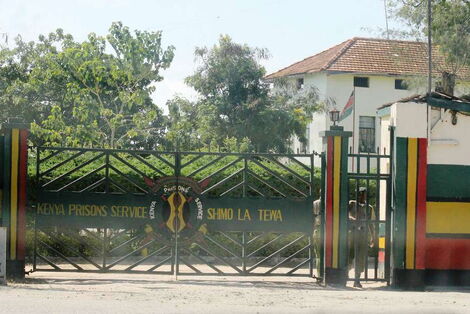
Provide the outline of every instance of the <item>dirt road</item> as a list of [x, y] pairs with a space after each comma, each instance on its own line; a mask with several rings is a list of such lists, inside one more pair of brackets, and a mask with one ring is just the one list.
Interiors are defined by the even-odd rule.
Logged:
[[52, 273], [43, 272], [31, 274], [24, 283], [11, 283], [7, 286], [0, 286], [0, 313], [174, 313], [363, 313], [470, 313], [470, 290], [435, 289], [427, 292], [404, 292], [374, 285], [365, 285], [365, 289], [320, 287], [311, 279], [276, 278], [202, 277], [182, 277], [176, 282], [172, 276], [142, 275], [64, 273]]

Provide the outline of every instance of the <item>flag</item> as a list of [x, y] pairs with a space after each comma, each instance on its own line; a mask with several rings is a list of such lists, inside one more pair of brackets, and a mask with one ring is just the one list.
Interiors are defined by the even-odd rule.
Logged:
[[339, 121], [341, 121], [343, 120], [350, 115], [353, 110], [353, 106], [355, 101], [355, 95], [354, 90], [353, 90], [346, 104], [341, 112], [339, 117]]

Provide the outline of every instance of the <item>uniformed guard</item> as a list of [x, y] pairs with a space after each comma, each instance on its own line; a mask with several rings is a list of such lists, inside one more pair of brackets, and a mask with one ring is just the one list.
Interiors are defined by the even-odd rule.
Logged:
[[351, 200], [348, 207], [349, 223], [348, 237], [349, 247], [349, 269], [352, 269], [354, 259], [354, 272], [355, 274], [354, 287], [362, 288], [360, 281], [361, 274], [365, 269], [365, 265], [368, 259], [368, 253], [369, 247], [373, 247], [375, 236], [375, 229], [374, 224], [369, 221], [375, 220], [374, 208], [366, 203], [367, 189], [360, 186], [357, 203], [355, 200]]

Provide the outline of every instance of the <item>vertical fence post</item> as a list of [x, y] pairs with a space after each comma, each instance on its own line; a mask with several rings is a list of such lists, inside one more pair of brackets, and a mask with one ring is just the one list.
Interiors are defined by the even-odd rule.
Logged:
[[7, 246], [7, 265], [6, 269], [7, 277], [12, 278], [24, 278], [25, 270], [25, 246], [26, 224], [26, 189], [28, 145], [27, 146], [28, 130], [28, 126], [17, 119], [9, 119], [8, 122], [2, 125], [2, 133], [4, 134], [2, 163], [1, 167], [2, 183], [2, 209], [1, 226], [8, 227]]
[[427, 138], [395, 137], [395, 170], [393, 178], [394, 193], [393, 232], [393, 285], [402, 288], [419, 290], [424, 289], [425, 269], [424, 261], [425, 257], [426, 203], [427, 163]]
[[[246, 274], [246, 231], [243, 231], [242, 234], [242, 270], [243, 274]], [[245, 155], [244, 158], [243, 182], [243, 197], [245, 198], [247, 195], [247, 180], [248, 160], [248, 155]]]
[[353, 133], [347, 132], [341, 127], [337, 126], [331, 126], [330, 130], [319, 133], [323, 138], [323, 147], [326, 157], [325, 187], [321, 190], [325, 195], [325, 216], [324, 220], [325, 230], [324, 254], [325, 258], [325, 284], [334, 284], [345, 285], [347, 280], [348, 274], [347, 226], [348, 214], [348, 166], [347, 168], [349, 138]]

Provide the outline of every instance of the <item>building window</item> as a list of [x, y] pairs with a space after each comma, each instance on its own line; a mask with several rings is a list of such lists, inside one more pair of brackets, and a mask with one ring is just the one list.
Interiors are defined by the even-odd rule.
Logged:
[[403, 79], [395, 79], [395, 89], [402, 90], [406, 90], [408, 89], [406, 83]]
[[302, 89], [304, 86], [304, 79], [302, 78], [298, 78], [296, 82], [296, 86], [298, 90]]
[[369, 86], [369, 78], [367, 77], [354, 77], [354, 87], [364, 87], [368, 88]]
[[375, 117], [363, 116], [359, 116], [359, 153], [373, 153], [376, 151], [375, 148]]

